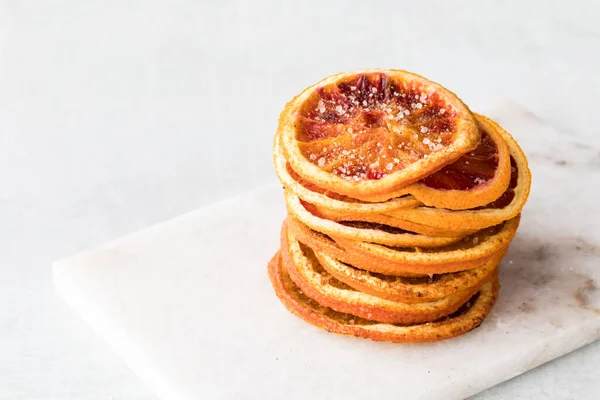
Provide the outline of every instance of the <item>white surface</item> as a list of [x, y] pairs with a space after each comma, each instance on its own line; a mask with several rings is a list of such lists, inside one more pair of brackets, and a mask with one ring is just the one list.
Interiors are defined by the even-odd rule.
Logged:
[[[596, 167], [599, 149], [561, 135], [515, 103], [504, 103], [489, 112], [512, 131], [530, 157], [534, 183], [518, 235], [501, 265], [501, 296], [491, 315], [478, 329], [462, 337], [433, 344], [409, 345], [385, 344], [328, 334], [307, 324], [285, 311], [274, 295], [267, 278], [265, 266], [278, 247], [278, 231], [285, 214], [280, 185], [271, 185], [171, 220], [55, 264], [55, 280], [58, 293], [107, 341], [141, 379], [164, 400], [261, 398], [266, 399], [346, 399], [393, 398], [402, 387], [402, 399], [461, 399], [600, 338], [600, 292], [595, 284], [599, 279], [600, 246], [594, 241], [600, 234], [595, 190], [571, 179], [574, 173], [590, 182], [600, 182], [600, 169]], [[573, 216], [572, 209], [585, 211]]]
[[[600, 76], [598, 2], [583, 0], [564, 2], [532, 1], [479, 2], [313, 1], [291, 2], [261, 1], [252, 3], [204, 1], [84, 2], [70, 0], [51, 2], [0, 1], [0, 291], [0, 399], [155, 400], [150, 393], [63, 303], [54, 298], [49, 265], [52, 261], [273, 179], [269, 147], [280, 108], [298, 90], [330, 73], [367, 66], [396, 67], [417, 71], [450, 87], [476, 110], [498, 98], [512, 97], [575, 138], [598, 143]], [[600, 364], [600, 345], [596, 344], [488, 391], [477, 398], [596, 398], [600, 387], [597, 371]]]

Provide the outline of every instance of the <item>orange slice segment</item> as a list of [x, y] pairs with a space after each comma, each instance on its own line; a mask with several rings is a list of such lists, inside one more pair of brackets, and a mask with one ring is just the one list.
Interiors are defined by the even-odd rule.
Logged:
[[285, 156], [294, 171], [304, 178], [322, 188], [354, 198], [367, 200], [374, 195], [383, 196], [427, 176], [477, 147], [480, 137], [479, 129], [469, 110], [454, 94], [441, 86], [412, 73], [395, 70], [366, 70], [334, 75], [306, 89], [286, 106], [280, 117], [278, 133]]

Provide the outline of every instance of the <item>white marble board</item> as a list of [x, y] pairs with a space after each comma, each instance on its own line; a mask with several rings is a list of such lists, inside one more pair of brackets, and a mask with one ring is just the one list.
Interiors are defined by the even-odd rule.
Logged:
[[600, 217], [596, 194], [600, 179], [600, 149], [563, 135], [514, 102], [506, 102], [486, 111], [514, 134], [528, 155], [534, 176], [530, 200], [524, 211], [520, 230], [501, 266], [501, 294], [498, 304], [481, 327], [460, 338], [429, 344], [396, 345], [338, 336], [316, 329], [288, 313], [274, 296], [264, 266], [278, 247], [278, 231], [285, 212], [279, 185], [271, 185], [204, 208], [55, 263], [54, 274], [57, 293], [76, 310], [160, 398], [167, 400], [216, 399], [366, 399], [379, 397], [409, 399], [462, 399], [600, 338], [600, 291], [596, 287], [600, 274]]

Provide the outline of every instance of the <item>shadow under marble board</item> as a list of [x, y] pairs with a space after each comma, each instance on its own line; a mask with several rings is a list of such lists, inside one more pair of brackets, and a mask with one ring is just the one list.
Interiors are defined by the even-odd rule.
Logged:
[[164, 400], [209, 398], [316, 399], [344, 398], [348, 400], [381, 397], [411, 399], [457, 399], [467, 397], [600, 338], [600, 291], [597, 287], [600, 277], [600, 212], [596, 204], [600, 183], [600, 147], [563, 135], [519, 105], [506, 101], [484, 112], [513, 133], [529, 157], [533, 178], [530, 200], [524, 210], [520, 230], [501, 266], [501, 294], [495, 309], [479, 328], [459, 338], [434, 343], [399, 345], [333, 335], [310, 326], [287, 312], [275, 297], [266, 274], [266, 263], [278, 247], [278, 231], [285, 212], [280, 185], [270, 185], [182, 216], [56, 263], [54, 269], [57, 292], [96, 330], [142, 380]]

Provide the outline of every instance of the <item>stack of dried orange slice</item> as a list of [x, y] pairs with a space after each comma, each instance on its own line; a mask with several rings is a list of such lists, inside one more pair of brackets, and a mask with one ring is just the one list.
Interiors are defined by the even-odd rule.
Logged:
[[514, 139], [496, 123], [483, 116], [474, 114], [449, 90], [418, 75], [398, 70], [366, 70], [334, 75], [306, 89], [291, 101], [282, 112], [274, 144], [275, 171], [283, 184], [288, 214], [281, 231], [281, 248], [269, 264], [269, 274], [277, 295], [290, 311], [311, 323], [332, 332], [392, 342], [433, 341], [460, 335], [478, 326], [494, 306], [499, 291], [498, 266], [517, 230], [520, 214], [529, 194], [531, 177], [525, 156]]

